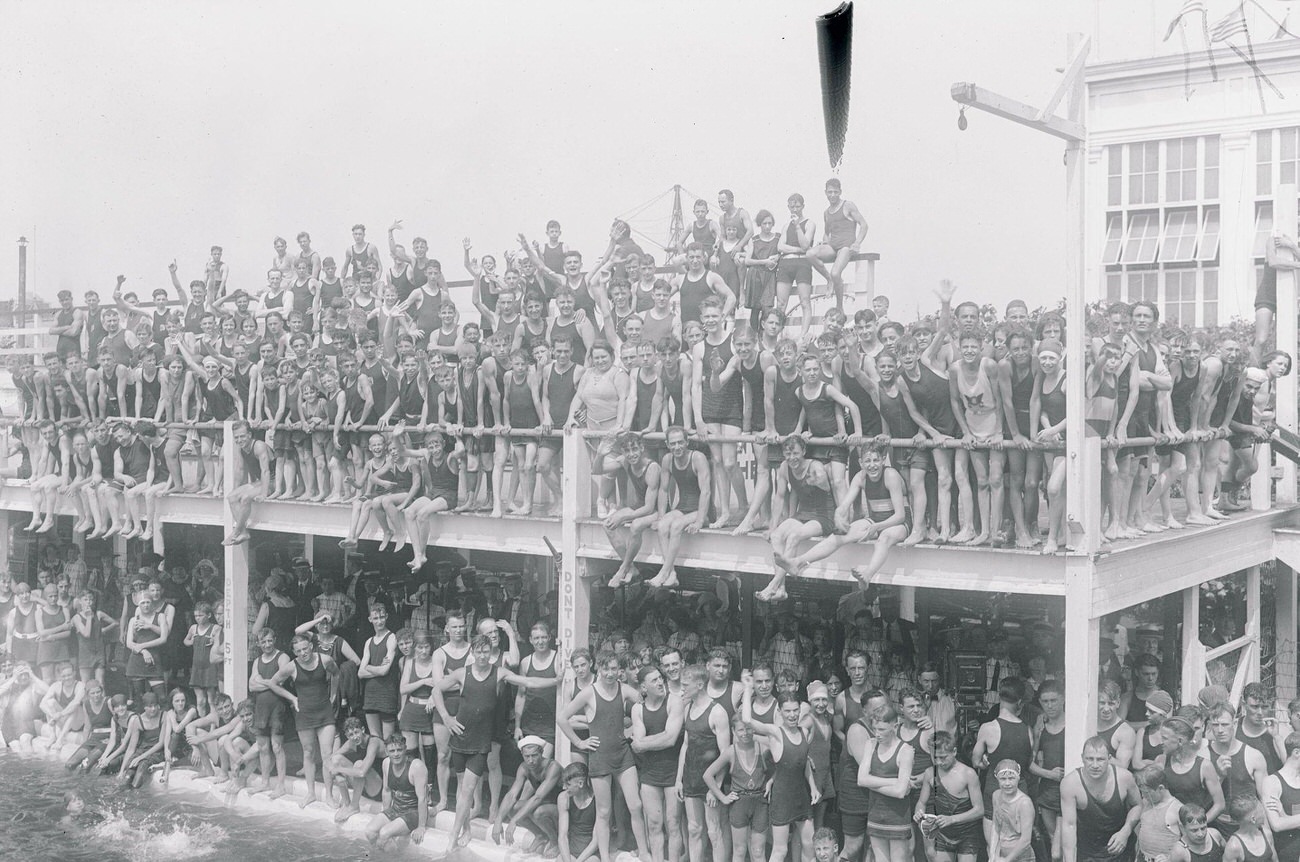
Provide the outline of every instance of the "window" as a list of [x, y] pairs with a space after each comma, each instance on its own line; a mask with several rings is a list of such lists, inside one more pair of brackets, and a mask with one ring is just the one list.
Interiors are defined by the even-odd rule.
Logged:
[[1160, 245], [1160, 258], [1161, 262], [1190, 261], [1194, 259], [1198, 229], [1197, 211], [1193, 208], [1184, 210], [1171, 210], [1167, 212], [1164, 229]]
[[1300, 162], [1300, 128], [1278, 129], [1279, 139], [1279, 152], [1280, 160], [1279, 167], [1278, 184], [1293, 184], [1297, 182], [1298, 166]]
[[1117, 272], [1112, 272], [1106, 274], [1106, 298], [1108, 304], [1118, 302], [1122, 299], [1121, 292], [1122, 274]]
[[1122, 189], [1123, 185], [1122, 178], [1122, 165], [1123, 151], [1121, 146], [1117, 145], [1107, 146], [1108, 176], [1108, 206], [1115, 207], [1121, 205]]
[[1263, 196], [1272, 194], [1272, 151], [1273, 135], [1272, 131], [1261, 131], [1256, 133], [1256, 149], [1257, 195]]
[[1208, 136], [1203, 139], [1204, 155], [1204, 180], [1203, 199], [1217, 200], [1219, 195], [1219, 168], [1220, 140], [1219, 136]]
[[1158, 298], [1158, 281], [1159, 271], [1151, 271], [1131, 272], [1127, 274], [1127, 295], [1126, 300], [1129, 304], [1142, 300], [1155, 303]]
[[1131, 215], [1120, 263], [1151, 263], [1155, 261], [1160, 231], [1159, 214], [1155, 212], [1139, 212]]
[[1200, 325], [1204, 327], [1217, 327], [1218, 287], [1218, 269], [1208, 268], [1202, 271], [1202, 277], [1203, 283], [1201, 307], [1202, 313], [1202, 321]]
[[1197, 272], [1194, 268], [1185, 270], [1173, 270], [1165, 272], [1165, 321], [1172, 326], [1186, 327], [1195, 326], [1196, 306], [1196, 290]]
[[1168, 141], [1166, 147], [1166, 185], [1165, 200], [1172, 202], [1191, 201], [1196, 199], [1197, 191], [1197, 138], [1185, 138]]
[[1217, 259], [1220, 236], [1220, 222], [1219, 211], [1217, 207], [1206, 207], [1198, 241], [1196, 260], [1204, 262], [1212, 262]]
[[1159, 141], [1153, 141], [1128, 145], [1129, 179], [1129, 204], [1153, 204], [1158, 202], [1159, 188]]
[[1266, 244], [1271, 236], [1273, 226], [1272, 207], [1272, 202], [1261, 202], [1256, 204], [1256, 221], [1255, 240], [1253, 246], [1252, 256], [1261, 259], [1265, 257]]
[[1123, 242], [1123, 216], [1119, 213], [1110, 213], [1107, 219], [1107, 228], [1105, 248], [1103, 254], [1103, 264], [1112, 265], [1118, 262]]

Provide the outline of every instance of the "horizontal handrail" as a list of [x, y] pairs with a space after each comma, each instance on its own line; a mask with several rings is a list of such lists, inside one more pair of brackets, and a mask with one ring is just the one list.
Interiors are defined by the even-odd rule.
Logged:
[[[1065, 450], [1065, 443], [1030, 441], [1022, 447], [1007, 438], [996, 442], [949, 437], [939, 441], [908, 438], [889, 438], [887, 442], [880, 437], [850, 435], [843, 438], [810, 436], [805, 434], [803, 438], [808, 445], [846, 447], [873, 440], [893, 448], [916, 449], [990, 449], [1057, 452]], [[457, 426], [456, 436], [481, 436], [486, 435], [541, 439], [562, 439], [568, 429], [587, 439], [600, 439], [618, 435], [626, 429], [594, 429], [571, 426], [567, 429], [519, 428], [500, 426]], [[198, 430], [222, 430], [226, 423], [221, 421], [191, 422], [163, 422], [137, 417], [107, 417], [104, 422], [134, 424], [146, 423], [161, 429]], [[688, 436], [693, 439], [719, 443], [746, 443], [760, 445], [775, 445], [780, 440], [762, 433], [708, 434], [703, 437], [693, 430]], [[1114, 449], [1163, 445], [1177, 445], [1195, 441], [1150, 436], [1123, 439], [1106, 438], [1101, 441], [1102, 449]], [[250, 420], [249, 427], [256, 430], [307, 431], [333, 432], [333, 425], [309, 427], [304, 423], [275, 423], [265, 420]], [[392, 433], [398, 428], [396, 424], [366, 424], [338, 430], [352, 432]], [[430, 423], [422, 425], [402, 425], [403, 431], [417, 433], [436, 431], [448, 433], [448, 423]], [[0, 417], [0, 427], [36, 427], [39, 421], [14, 417]], [[666, 441], [665, 431], [641, 432], [642, 439], [655, 442]], [[57, 420], [56, 425], [75, 427], [87, 424], [85, 418]], [[1222, 439], [1228, 436], [1227, 432], [1216, 431], [1210, 439]]]

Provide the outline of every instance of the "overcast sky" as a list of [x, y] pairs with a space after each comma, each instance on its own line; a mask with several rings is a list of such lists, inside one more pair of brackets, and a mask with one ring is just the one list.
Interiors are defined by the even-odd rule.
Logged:
[[[58, 288], [110, 287], [119, 272], [141, 291], [167, 283], [166, 264], [176, 257], [183, 279], [200, 275], [210, 244], [224, 245], [233, 286], [262, 286], [274, 238], [308, 230], [321, 253], [341, 255], [354, 222], [364, 222], [381, 248], [391, 219], [405, 218], [405, 239], [425, 235], [450, 278], [462, 277], [461, 238], [473, 237], [477, 253], [502, 251], [519, 231], [540, 237], [549, 218], [563, 222], [565, 241], [592, 256], [602, 251], [610, 219], [680, 184], [712, 201], [727, 186], [747, 210], [771, 209], [783, 224], [787, 194], [801, 190], [820, 220], [827, 166], [813, 18], [835, 5], [829, 0], [669, 2], [433, 3], [6, 2], [0, 51], [0, 299], [16, 295], [16, 237], [30, 237], [30, 291], [52, 300]], [[1060, 141], [987, 116], [972, 113], [968, 132], [958, 132], [949, 84], [965, 79], [1033, 103], [1047, 99], [1064, 57], [1063, 5], [1039, 0], [857, 4], [851, 125], [840, 179], [871, 224], [865, 248], [882, 254], [877, 288], [894, 299], [895, 317], [908, 319], [939, 277], [953, 277], [969, 296], [1000, 302], [1018, 295], [1047, 304], [1062, 294], [1063, 182]], [[666, 197], [633, 225], [663, 242], [671, 206]]]

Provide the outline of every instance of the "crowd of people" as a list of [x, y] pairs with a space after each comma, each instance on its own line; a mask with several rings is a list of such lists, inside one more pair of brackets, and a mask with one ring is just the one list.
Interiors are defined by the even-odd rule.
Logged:
[[[370, 795], [384, 804], [367, 829], [373, 842], [422, 838], [440, 809], [454, 810], [453, 843], [468, 841], [470, 819], [484, 815], [501, 842], [526, 827], [537, 851], [579, 862], [627, 847], [645, 860], [860, 859], [1026, 860], [1036, 853], [1069, 860], [1142, 859], [1295, 858], [1300, 844], [1300, 736], [1261, 731], [1268, 693], [1247, 688], [1240, 714], [1214, 691], [1180, 708], [1151, 682], [1150, 656], [1102, 681], [1100, 734], [1085, 745], [1082, 770], [1065, 773], [1062, 667], [1050, 625], [1019, 663], [998, 634], [989, 637], [983, 722], [972, 738], [959, 725], [944, 666], [917, 655], [893, 606], [864, 598], [893, 547], [926, 543], [1015, 546], [1054, 554], [1064, 546], [1065, 318], [1013, 299], [1002, 313], [939, 284], [935, 313], [908, 324], [891, 319], [886, 296], [846, 316], [843, 273], [866, 236], [866, 219], [830, 180], [822, 236], [796, 194], [780, 232], [770, 211], [748, 215], [724, 189], [716, 222], [702, 200], [683, 240], [657, 261], [616, 221], [604, 254], [588, 269], [552, 221], [544, 244], [522, 236], [502, 264], [463, 245], [477, 320], [464, 321], [425, 239], [405, 250], [390, 227], [388, 267], [360, 224], [341, 261], [277, 238], [265, 289], [234, 288], [217, 246], [202, 278], [155, 291], [148, 308], [118, 280], [111, 306], [61, 293], [54, 352], [9, 360], [25, 418], [0, 473], [31, 482], [35, 505], [28, 532], [48, 535], [66, 499], [80, 535], [149, 539], [158, 554], [109, 604], [100, 585], [0, 579], [0, 604], [13, 671], [0, 686], [6, 740], [65, 750], [69, 765], [138, 785], [184, 761], [238, 793], [251, 782], [274, 797], [288, 793], [286, 741], [302, 750], [305, 806], [328, 802], [347, 821]], [[594, 503], [621, 561], [608, 586], [680, 587], [676, 561], [685, 536], [707, 529], [768, 534], [775, 576], [756, 596], [778, 612], [742, 671], [737, 575], [722, 572], [692, 611], [664, 613], [653, 603], [632, 632], [600, 632], [594, 648], [555, 648], [552, 597], [471, 602], [463, 575], [404, 599], [313, 573], [303, 558], [265, 580], [250, 607], [249, 700], [235, 704], [217, 679], [224, 634], [219, 574], [166, 573], [156, 504], [167, 493], [225, 494], [235, 515], [226, 543], [245, 543], [256, 502], [280, 498], [351, 506], [349, 552], [373, 519], [383, 555], [411, 548], [410, 570], [429, 576], [432, 515], [456, 510], [539, 515], [559, 506], [564, 453], [559, 428], [588, 428]], [[1228, 518], [1272, 430], [1276, 382], [1290, 372], [1291, 356], [1218, 333], [1161, 328], [1156, 305], [1113, 303], [1085, 353], [1086, 431], [1104, 439], [1104, 535], [1111, 541]], [[858, 542], [872, 547], [853, 571], [864, 589], [808, 638], [786, 608], [788, 579]], [[646, 532], [657, 532], [662, 563], [653, 574], [636, 567]], [[823, 273], [835, 301], [814, 321], [812, 272]], [[234, 447], [235, 487], [223, 489], [222, 446]], [[123, 671], [128, 690], [107, 696], [108, 667]], [[503, 750], [523, 758], [513, 775], [503, 771]]]
[[[385, 549], [412, 548], [411, 569], [421, 569], [435, 513], [551, 514], [561, 498], [562, 427], [587, 429], [597, 487], [595, 508], [622, 559], [612, 584], [640, 579], [636, 563], [646, 532], [656, 532], [663, 563], [645, 578], [653, 587], [675, 587], [682, 537], [706, 528], [769, 536], [775, 576], [759, 598], [780, 602], [787, 579], [851, 543], [874, 546], [854, 574], [866, 585], [898, 544], [1010, 544], [1054, 554], [1064, 546], [1065, 319], [1013, 299], [1002, 314], [939, 285], [935, 312], [909, 324], [892, 319], [885, 295], [846, 317], [843, 274], [866, 236], [866, 219], [830, 179], [822, 236], [796, 193], [784, 229], [767, 209], [750, 216], [724, 189], [717, 221], [701, 200], [685, 235], [658, 260], [638, 245], [627, 222], [615, 221], [605, 251], [589, 270], [552, 221], [543, 244], [521, 236], [502, 264], [463, 245], [477, 319], [464, 321], [426, 239], [416, 237], [409, 252], [397, 242], [400, 220], [388, 232], [389, 266], [360, 224], [342, 257], [321, 256], [303, 231], [295, 253], [278, 237], [265, 288], [232, 288], [221, 247], [213, 247], [204, 277], [184, 284], [171, 266], [179, 309], [161, 287], [148, 308], [118, 279], [111, 307], [90, 290], [81, 309], [64, 290], [56, 323], [57, 348], [40, 358], [9, 357], [29, 428], [14, 443], [3, 475], [30, 478], [35, 500], [30, 532], [50, 531], [60, 499], [74, 507], [78, 533], [150, 539], [162, 551], [155, 513], [159, 497], [174, 492], [229, 493], [235, 520], [227, 542], [245, 542], [255, 502], [280, 499], [352, 505], [350, 547], [373, 519]], [[1213, 332], [1163, 328], [1154, 302], [1108, 306], [1104, 331], [1090, 333], [1086, 362], [1086, 428], [1105, 440], [1104, 535], [1108, 541], [1214, 522], [1243, 507], [1238, 496], [1258, 467], [1254, 448], [1273, 431], [1275, 381], [1290, 372], [1291, 356]], [[237, 487], [222, 489], [222, 423], [232, 419]], [[823, 273], [834, 297], [813, 335], [812, 272]]]
[[[100, 585], [83, 587], [76, 605], [69, 599], [80, 561], [72, 553], [55, 571], [42, 567], [36, 586], [0, 577], [6, 655], [0, 689], [0, 734], [14, 749], [56, 753], [70, 769], [137, 788], [186, 768], [230, 793], [292, 794], [301, 806], [330, 805], [338, 822], [368, 816], [366, 835], [378, 845], [423, 838], [443, 809], [451, 813], [450, 842], [466, 843], [473, 818], [482, 820], [489, 840], [564, 860], [612, 859], [621, 849], [658, 862], [773, 860], [1016, 860], [1295, 859], [1300, 847], [1300, 701], [1289, 704], [1290, 727], [1272, 722], [1273, 694], [1255, 682], [1234, 706], [1219, 685], [1201, 691], [1181, 706], [1159, 685], [1164, 673], [1154, 642], [1141, 637], [1123, 662], [1110, 653], [1102, 662], [1096, 735], [1084, 744], [1081, 769], [1066, 771], [1062, 649], [1059, 626], [1022, 624], [1014, 651], [1005, 630], [988, 631], [979, 706], [962, 705], [941, 662], [923, 661], [912, 624], [899, 618], [897, 596], [881, 592], [810, 639], [793, 614], [776, 615], [742, 670], [724, 625], [697, 622], [718, 606], [705, 594], [698, 608], [656, 609], [632, 632], [596, 623], [586, 648], [557, 650], [552, 602], [512, 575], [498, 580], [446, 565], [413, 595], [394, 594], [363, 578], [316, 574], [303, 557], [270, 572], [257, 588], [247, 700], [236, 704], [222, 689], [221, 575], [207, 560], [190, 569], [151, 556], [118, 586], [122, 609], [99, 610]], [[303, 782], [290, 784], [290, 748], [301, 753]], [[378, 813], [361, 814], [364, 799], [378, 800]]]

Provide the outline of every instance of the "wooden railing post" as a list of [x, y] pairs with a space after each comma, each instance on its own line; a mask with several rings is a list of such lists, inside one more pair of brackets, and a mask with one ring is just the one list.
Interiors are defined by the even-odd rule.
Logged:
[[[247, 697], [248, 662], [249, 590], [248, 542], [235, 545], [224, 545], [225, 623], [224, 635], [223, 690], [237, 703]], [[227, 494], [236, 487], [237, 479], [235, 446], [233, 441], [232, 422], [225, 422], [223, 432], [222, 463], [224, 487]], [[233, 515], [228, 497], [223, 502], [223, 538], [233, 533]]]

